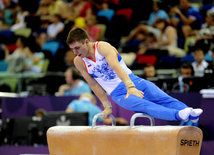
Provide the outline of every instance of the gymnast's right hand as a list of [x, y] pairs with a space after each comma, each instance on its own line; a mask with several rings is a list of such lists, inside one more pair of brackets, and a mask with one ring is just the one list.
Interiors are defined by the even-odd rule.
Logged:
[[134, 87], [131, 87], [127, 89], [127, 93], [125, 99], [126, 99], [130, 96], [128, 95], [132, 95], [131, 94], [136, 96], [142, 98], [144, 97], [144, 93], [143, 92], [139, 90]]
[[100, 113], [104, 113], [105, 114], [104, 119], [108, 118], [108, 117], [112, 112], [112, 107], [107, 107]]

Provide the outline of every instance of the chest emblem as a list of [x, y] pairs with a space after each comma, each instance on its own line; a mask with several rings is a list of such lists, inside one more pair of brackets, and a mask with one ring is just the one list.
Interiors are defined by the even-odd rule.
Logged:
[[103, 61], [105, 62], [100, 63], [102, 64], [97, 64], [97, 65], [93, 67], [92, 72], [91, 70], [92, 74], [91, 75], [95, 78], [100, 78], [105, 81], [111, 80], [115, 78], [116, 76], [116, 74], [110, 67], [107, 63], [108, 62]]

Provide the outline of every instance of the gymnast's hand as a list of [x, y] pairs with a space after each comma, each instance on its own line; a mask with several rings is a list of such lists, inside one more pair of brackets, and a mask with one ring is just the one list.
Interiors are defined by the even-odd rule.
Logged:
[[131, 94], [141, 98], [142, 98], [144, 97], [143, 93], [144, 94], [143, 92], [139, 90], [134, 87], [131, 87], [127, 89], [127, 93], [125, 99], [126, 99], [130, 96], [128, 95], [132, 95]]
[[100, 113], [104, 113], [105, 114], [104, 119], [108, 118], [108, 117], [112, 112], [112, 107], [107, 107]]

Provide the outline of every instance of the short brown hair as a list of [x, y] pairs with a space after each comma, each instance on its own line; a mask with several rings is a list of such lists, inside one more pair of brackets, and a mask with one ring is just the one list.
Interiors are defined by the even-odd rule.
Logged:
[[77, 42], [81, 42], [84, 43], [85, 39], [88, 39], [90, 42], [90, 39], [88, 35], [88, 34], [85, 29], [78, 27], [74, 27], [76, 28], [71, 29], [68, 35], [67, 40], [68, 41], [66, 41], [68, 45], [77, 41]]

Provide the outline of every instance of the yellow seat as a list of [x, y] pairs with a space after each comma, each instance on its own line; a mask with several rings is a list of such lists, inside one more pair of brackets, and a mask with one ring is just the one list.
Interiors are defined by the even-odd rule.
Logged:
[[23, 29], [22, 29], [15, 31], [15, 35], [22, 36], [27, 38], [31, 35], [32, 31], [30, 28], [25, 28]]
[[2, 78], [1, 81], [3, 83], [5, 83], [9, 85], [11, 89], [11, 92], [15, 92], [17, 86], [18, 80], [16, 77], [11, 77], [7, 78]]
[[195, 40], [196, 37], [194, 36], [190, 36], [186, 38], [184, 44], [184, 49], [187, 53], [189, 49], [188, 46], [190, 43], [191, 42], [194, 40]]
[[190, 3], [190, 5], [195, 7], [199, 9], [200, 9], [201, 4], [199, 3]]
[[42, 73], [46, 73], [48, 69], [49, 63], [50, 63], [49, 59], [45, 59], [45, 61], [43, 65]]

